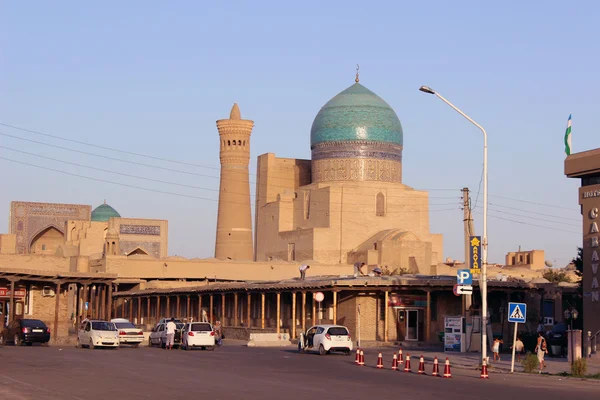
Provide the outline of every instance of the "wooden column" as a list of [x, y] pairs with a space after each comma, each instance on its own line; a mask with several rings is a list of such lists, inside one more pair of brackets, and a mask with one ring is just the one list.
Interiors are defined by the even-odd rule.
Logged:
[[[55, 313], [54, 317], [53, 336], [54, 340], [56, 341], [58, 337], [59, 310], [60, 308], [60, 296], [61, 282], [56, 282], [55, 301]], [[14, 303], [11, 302], [11, 313], [14, 308]], [[14, 282], [11, 282], [12, 289], [13, 287], [14, 289]], [[11, 293], [15, 292], [13, 288]]]
[[225, 299], [226, 301], [226, 296], [223, 292], [222, 297], [222, 303], [221, 321], [221, 326], [225, 326], [225, 322], [226, 318], [225, 319], [226, 311], [226, 306]]
[[265, 293], [261, 293], [261, 329], [265, 329]]
[[214, 318], [213, 314], [214, 314], [213, 301], [213, 297], [212, 293], [209, 297], [209, 308], [210, 306], [209, 315], [209, 320], [212, 325], [214, 322]]
[[95, 319], [95, 311], [96, 313], [95, 304], [95, 285], [92, 285], [90, 288], [90, 294], [89, 309], [89, 313], [93, 319], [94, 317]]
[[178, 318], [180, 317], [180, 295], [177, 295], [176, 298], [176, 308], [175, 317]]
[[142, 300], [141, 295], [138, 299], [137, 315], [136, 316], [138, 325], [139, 324], [141, 324], [141, 316], [142, 304]]
[[281, 333], [280, 332], [280, 306], [281, 294], [278, 292], [277, 291], [276, 298], [277, 303], [276, 308], [276, 320], [277, 334]]
[[96, 317], [96, 318], [101, 319], [102, 317], [100, 313], [100, 286], [98, 285], [96, 286], [95, 295], [95, 299], [94, 310]]
[[306, 332], [306, 292], [302, 292], [302, 318], [301, 316], [302, 324], [302, 331], [303, 333]]
[[202, 295], [200, 294], [198, 294], [198, 311], [197, 316], [198, 321], [202, 321]]
[[333, 324], [337, 324], [337, 291], [333, 291]]
[[247, 294], [247, 327], [250, 328], [252, 327], [251, 310], [251, 294], [249, 291]]
[[151, 323], [151, 315], [150, 317], [151, 311], [151, 297], [147, 295], [146, 300], [147, 305], [146, 303], [147, 308], [145, 324], [148, 325]]
[[170, 296], [167, 295], [166, 298], [166, 311], [165, 316], [166, 318], [170, 318], [171, 317], [170, 304]]
[[234, 317], [233, 326], [238, 326], [238, 294], [236, 291], [234, 294]]
[[155, 323], [157, 323], [159, 322], [161, 317], [160, 300], [160, 296], [157, 296], [157, 300], [156, 315], [156, 319]]
[[187, 319], [189, 320], [191, 316], [190, 309], [190, 297], [189, 295], [185, 296], [187, 297], [186, 314]]
[[112, 298], [112, 283], [109, 283], [108, 285], [107, 302], [108, 300], [107, 311], [107, 318], [109, 321], [112, 317], [112, 303], [113, 305]]
[[[389, 338], [388, 333], [388, 300], [389, 292], [385, 290], [384, 303], [384, 308], [385, 306], [384, 313], [384, 342], [388, 342]], [[417, 325], [418, 327], [418, 322]]]
[[101, 295], [100, 306], [99, 311], [100, 309], [100, 318], [103, 319], [107, 319], [106, 304], [106, 285], [104, 285], [100, 290]]
[[76, 316], [75, 314], [76, 322], [76, 329], [80, 329], [79, 328], [81, 322], [80, 318], [81, 310], [81, 303], [80, 305], [81, 299], [81, 289], [79, 284], [75, 284], [76, 286], [76, 304], [75, 308]]
[[129, 301], [129, 315], [128, 315], [130, 322], [134, 323], [133, 322], [133, 298], [129, 298], [128, 303]]
[[430, 334], [431, 328], [431, 291], [429, 290], [425, 293], [427, 293], [426, 308], [426, 327], [425, 338], [426, 342], [430, 342], [431, 332]]
[[315, 296], [315, 293], [313, 293], [311, 302], [312, 304], [312, 324], [313, 326], [316, 325], [317, 316]]
[[[14, 320], [15, 316], [15, 288], [15, 280], [11, 279], [10, 300], [9, 317], [9, 321], [10, 323]], [[4, 322], [3, 320], [2, 323]]]
[[292, 327], [291, 338], [294, 339], [296, 338], [296, 292], [292, 292]]

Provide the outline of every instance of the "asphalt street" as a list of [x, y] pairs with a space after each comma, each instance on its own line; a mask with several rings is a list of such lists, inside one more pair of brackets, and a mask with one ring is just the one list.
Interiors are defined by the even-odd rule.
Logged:
[[[45, 399], [171, 399], [184, 398], [241, 399], [305, 399], [309, 398], [384, 399], [394, 396], [404, 399], [461, 399], [465, 400], [534, 398], [553, 399], [575, 398], [580, 399], [597, 398], [600, 391], [600, 383], [546, 376], [517, 374], [493, 374], [489, 380], [480, 380], [478, 371], [454, 368], [450, 379], [391, 371], [388, 359], [383, 370], [375, 369], [376, 354], [367, 354], [364, 359], [369, 366], [361, 367], [355, 366], [353, 356], [299, 354], [294, 349], [264, 348], [251, 348], [225, 345], [213, 352], [198, 350], [191, 351], [175, 350], [169, 351], [156, 348], [122, 349], [77, 349], [73, 347], [0, 347], [0, 399]], [[431, 373], [431, 365], [426, 366], [427, 373]], [[416, 373], [417, 364], [413, 362], [412, 367]]]

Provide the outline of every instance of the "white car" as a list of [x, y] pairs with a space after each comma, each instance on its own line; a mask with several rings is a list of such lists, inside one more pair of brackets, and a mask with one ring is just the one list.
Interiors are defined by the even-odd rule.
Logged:
[[317, 325], [308, 329], [306, 333], [301, 333], [298, 345], [298, 351], [303, 352], [314, 350], [318, 351], [320, 355], [325, 355], [331, 352], [342, 352], [347, 355], [350, 355], [353, 348], [353, 344], [351, 339], [351, 335], [346, 327], [337, 325]]
[[92, 349], [96, 347], [107, 347], [118, 348], [120, 343], [119, 340], [119, 335], [114, 323], [100, 320], [87, 320], [82, 324], [82, 328], [78, 331], [77, 343], [76, 345], [78, 348], [85, 347]]
[[118, 318], [110, 320], [114, 323], [118, 331], [119, 337], [120, 345], [126, 344], [136, 348], [142, 343], [144, 339], [144, 335], [142, 330], [138, 328], [128, 320], [123, 318]]
[[[167, 347], [166, 346], [166, 323], [158, 323], [152, 330], [149, 337], [149, 346], [159, 345], [163, 348]], [[179, 347], [181, 344], [182, 329], [184, 328], [184, 324], [176, 321], [176, 330], [175, 334], [173, 347]]]
[[193, 349], [198, 347], [204, 350], [207, 348], [214, 352], [215, 346], [215, 333], [210, 323], [204, 322], [193, 322], [185, 324], [182, 335], [182, 348], [186, 350]]

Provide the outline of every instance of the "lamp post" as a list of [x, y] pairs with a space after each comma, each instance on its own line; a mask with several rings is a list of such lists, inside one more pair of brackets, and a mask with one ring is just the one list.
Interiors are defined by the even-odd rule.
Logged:
[[487, 134], [484, 128], [447, 100], [438, 93], [426, 86], [422, 86], [419, 90], [425, 93], [432, 94], [436, 96], [464, 117], [482, 131], [484, 140], [483, 153], [483, 217], [482, 262], [480, 286], [482, 301], [482, 361], [485, 360], [487, 362], [487, 299], [487, 252], [488, 248], [487, 233], [488, 201], [488, 181], [487, 144]]
[[578, 315], [578, 312], [576, 308], [572, 307], [564, 311], [564, 316], [567, 321], [569, 321], [570, 330], [569, 347], [569, 352], [571, 356], [571, 366], [573, 366], [575, 358], [574, 345], [573, 321], [577, 319]]

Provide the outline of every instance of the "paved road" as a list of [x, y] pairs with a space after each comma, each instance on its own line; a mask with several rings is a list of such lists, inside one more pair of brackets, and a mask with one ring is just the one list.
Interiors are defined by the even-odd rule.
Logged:
[[[213, 352], [197, 350], [187, 352], [180, 350], [168, 351], [156, 348], [97, 350], [51, 347], [6, 347], [0, 348], [0, 399], [43, 399], [47, 400], [64, 399], [174, 399], [192, 396], [196, 398], [209, 396], [213, 399], [286, 399], [328, 398], [353, 399], [381, 399], [398, 396], [406, 400], [449, 399], [479, 400], [483, 398], [492, 399], [542, 398], [546, 400], [570, 398], [585, 399], [597, 398], [600, 391], [600, 383], [562, 379], [544, 376], [496, 374], [486, 381], [478, 379], [477, 371], [454, 369], [452, 380], [353, 365], [353, 358], [341, 355], [322, 356], [297, 353], [290, 349], [247, 348], [240, 346], [225, 346]], [[376, 360], [367, 358], [367, 364], [374, 365]]]

